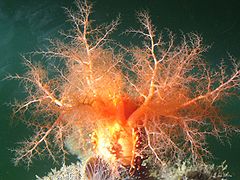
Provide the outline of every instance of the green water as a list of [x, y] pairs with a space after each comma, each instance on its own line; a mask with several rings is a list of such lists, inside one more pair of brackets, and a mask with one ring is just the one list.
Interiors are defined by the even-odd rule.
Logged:
[[[205, 43], [213, 46], [206, 55], [207, 61], [212, 64], [218, 63], [222, 57], [226, 58], [228, 52], [240, 60], [240, 2], [236, 0], [223, 1], [219, 0], [207, 0], [203, 1], [185, 0], [123, 0], [119, 1], [113, 0], [95, 0], [95, 19], [100, 22], [109, 21], [120, 13], [121, 15], [122, 23], [119, 28], [119, 32], [132, 25], [135, 26], [135, 20], [134, 15], [137, 10], [148, 9], [153, 17], [153, 22], [159, 28], [163, 28], [167, 27], [175, 32], [199, 32], [203, 37]], [[73, 7], [73, 1], [67, 0], [31, 0], [0, 0], [0, 79], [2, 79], [9, 73], [13, 74], [25, 72], [23, 66], [21, 65], [22, 59], [20, 55], [37, 49], [46, 45], [46, 38], [52, 38], [57, 36], [60, 29], [65, 29], [69, 26], [65, 23], [66, 19], [62, 7]], [[34, 179], [35, 175], [43, 176], [52, 166], [51, 161], [45, 160], [35, 160], [29, 170], [21, 166], [15, 167], [11, 162], [13, 155], [9, 149], [13, 149], [18, 141], [22, 140], [30, 134], [23, 124], [19, 123], [17, 117], [12, 124], [11, 115], [11, 108], [5, 104], [12, 101], [16, 98], [19, 99], [23, 97], [22, 89], [17, 81], [0, 81], [0, 180], [30, 179]], [[225, 145], [213, 140], [210, 146], [211, 150], [216, 158], [216, 163], [227, 159], [231, 173], [236, 177], [232, 179], [240, 179], [240, 137], [234, 136], [230, 141], [232, 145], [225, 144]], [[236, 123], [240, 125], [240, 106], [239, 101], [233, 100], [230, 105], [226, 106], [226, 113], [233, 116]], [[124, 43], [129, 41], [128, 37], [119, 36], [115, 33], [114, 38]]]

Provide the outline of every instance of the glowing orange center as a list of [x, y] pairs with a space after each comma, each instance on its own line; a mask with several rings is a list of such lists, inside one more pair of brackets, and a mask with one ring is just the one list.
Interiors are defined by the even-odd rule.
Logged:
[[127, 98], [118, 97], [113, 99], [112, 103], [105, 104], [102, 102], [97, 102], [98, 109], [105, 118], [106, 116], [108, 122], [101, 124], [98, 129], [96, 129], [92, 137], [92, 141], [95, 149], [98, 154], [109, 160], [113, 161], [117, 160], [124, 164], [130, 164], [132, 157], [133, 144], [132, 131], [131, 127], [127, 124], [127, 120], [130, 115], [137, 109], [137, 106], [131, 101]]

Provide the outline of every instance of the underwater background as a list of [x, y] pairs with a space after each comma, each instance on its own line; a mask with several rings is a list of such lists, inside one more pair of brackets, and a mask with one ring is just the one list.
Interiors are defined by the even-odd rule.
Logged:
[[[0, 0], [0, 102], [0, 180], [35, 179], [35, 175], [42, 176], [46, 175], [54, 166], [58, 168], [61, 166], [53, 164], [48, 159], [38, 160], [34, 160], [32, 165], [29, 170], [23, 166], [19, 166], [15, 167], [11, 160], [14, 156], [11, 150], [15, 148], [18, 142], [23, 140], [31, 135], [31, 131], [21, 123], [16, 116], [13, 120], [11, 116], [12, 112], [11, 108], [8, 104], [16, 99], [21, 100], [25, 95], [18, 81], [12, 81], [2, 80], [8, 74], [23, 73], [25, 70], [22, 64], [22, 55], [48, 46], [47, 38], [59, 38], [59, 31], [71, 28], [63, 7], [74, 8], [74, 1], [70, 0]], [[120, 35], [126, 29], [137, 25], [135, 15], [137, 11], [144, 10], [149, 11], [153, 21], [159, 31], [164, 28], [168, 28], [179, 36], [183, 33], [194, 32], [200, 34], [203, 38], [205, 45], [212, 45], [208, 52], [204, 54], [206, 61], [213, 66], [221, 61], [222, 58], [228, 60], [228, 53], [240, 60], [240, 1], [236, 0], [201, 0], [203, 1], [192, 0], [94, 0], [93, 17], [97, 22], [95, 23], [109, 22], [120, 14], [121, 18], [121, 23], [118, 29], [112, 36], [114, 39], [125, 45], [131, 41], [128, 36]], [[230, 138], [229, 142], [221, 143], [215, 139], [209, 138], [209, 142], [210, 150], [215, 158], [214, 163], [219, 164], [225, 160], [234, 179], [240, 179], [240, 136], [237, 135]], [[234, 124], [240, 126], [240, 103], [239, 99], [229, 98], [223, 111], [226, 115], [230, 116]]]

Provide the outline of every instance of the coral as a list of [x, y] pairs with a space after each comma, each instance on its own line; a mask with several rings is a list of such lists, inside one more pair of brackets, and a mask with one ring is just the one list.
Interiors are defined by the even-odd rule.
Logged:
[[76, 164], [72, 164], [68, 166], [64, 165], [63, 166], [60, 170], [52, 169], [51, 172], [49, 172], [47, 176], [41, 178], [38, 176], [36, 176], [36, 179], [39, 180], [49, 180], [53, 179], [64, 180], [81, 180], [81, 170], [82, 166], [78, 161]]
[[186, 160], [182, 162], [177, 162], [176, 164], [172, 165], [167, 165], [162, 168], [163, 169], [157, 170], [153, 168], [152, 167], [151, 172], [153, 174], [149, 175], [158, 179], [162, 179], [177, 180], [181, 179], [182, 180], [186, 179], [186, 180], [190, 179], [195, 180], [218, 180], [216, 179], [226, 180], [232, 177], [227, 170], [227, 166], [225, 162], [224, 161], [221, 165], [217, 166], [213, 164], [209, 164], [201, 163], [193, 164], [189, 161]]
[[[202, 163], [193, 165], [190, 161], [186, 161], [180, 162], [180, 161], [173, 165], [165, 165], [160, 169], [152, 166], [150, 161], [146, 162], [150, 167], [150, 171], [149, 175], [147, 179], [155, 180], [159, 179], [164, 180], [182, 180], [186, 179], [197, 180], [226, 180], [232, 177], [228, 172], [226, 163], [224, 161], [221, 165], [217, 166], [213, 164], [206, 164]], [[36, 176], [38, 180], [61, 179], [70, 180], [68, 179], [81, 180], [85, 180], [83, 169], [83, 166], [79, 163], [75, 163], [77, 164], [72, 164], [68, 166], [64, 166], [59, 170], [54, 169], [46, 176], [41, 178]], [[124, 175], [120, 177], [120, 178], [111, 173], [110, 166], [103, 165], [102, 160], [96, 159], [102, 163], [94, 163], [90, 165], [91, 173], [94, 177], [89, 177], [86, 179], [99, 180], [113, 180], [124, 179], [129, 180], [134, 179], [133, 177]], [[137, 179], [142, 178], [138, 177]]]

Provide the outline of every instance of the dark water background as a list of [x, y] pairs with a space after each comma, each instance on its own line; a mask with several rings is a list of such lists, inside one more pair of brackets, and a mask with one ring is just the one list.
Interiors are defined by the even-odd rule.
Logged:
[[[100, 0], [95, 0], [95, 19], [99, 22], [109, 21], [121, 13], [122, 23], [119, 28], [119, 33], [128, 27], [136, 24], [134, 15], [137, 10], [147, 9], [153, 17], [153, 23], [160, 29], [166, 27], [177, 33], [181, 31], [186, 33], [191, 32], [197, 32], [203, 36], [205, 44], [213, 46], [205, 56], [207, 61], [213, 65], [219, 62], [223, 58], [227, 58], [227, 52], [234, 56], [239, 60], [240, 58], [240, 1], [236, 0], [203, 0], [201, 1], [193, 0]], [[73, 1], [63, 0], [0, 0], [0, 79], [4, 78], [8, 73], [23, 73], [25, 68], [21, 65], [22, 59], [20, 55], [35, 50], [47, 44], [46, 38], [52, 38], [58, 36], [58, 30], [68, 28], [65, 15], [62, 7], [73, 7]], [[35, 179], [35, 174], [42, 176], [46, 174], [53, 166], [49, 160], [35, 160], [29, 171], [25, 168], [21, 166], [16, 167], [10, 162], [13, 155], [9, 149], [13, 149], [18, 141], [22, 140], [29, 135], [30, 131], [16, 119], [12, 124], [11, 115], [11, 108], [5, 104], [14, 100], [14, 98], [21, 99], [23, 95], [22, 89], [17, 81], [0, 81], [0, 180], [31, 179]], [[234, 136], [230, 141], [231, 145], [223, 144], [214, 140], [210, 140], [210, 148], [216, 158], [214, 162], [218, 163], [226, 160], [229, 165], [229, 169], [236, 179], [240, 179], [240, 137]], [[240, 124], [240, 107], [239, 100], [231, 99], [230, 104], [224, 108], [225, 113], [232, 116], [236, 124]], [[115, 33], [114, 38], [124, 43], [129, 42], [129, 37], [119, 36]]]

